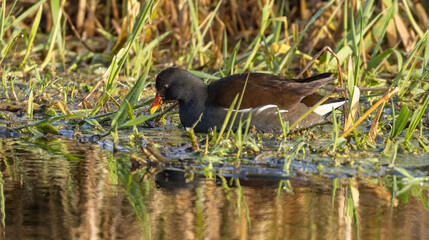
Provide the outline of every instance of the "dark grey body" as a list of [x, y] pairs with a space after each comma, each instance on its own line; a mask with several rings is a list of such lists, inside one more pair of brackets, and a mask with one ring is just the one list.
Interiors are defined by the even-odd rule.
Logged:
[[[268, 74], [257, 73], [233, 75], [219, 80], [207, 86], [202, 80], [188, 72], [179, 68], [168, 68], [159, 74], [156, 81], [156, 86], [159, 96], [165, 100], [179, 100], [179, 113], [182, 126], [191, 127], [202, 117], [193, 130], [197, 132], [205, 132], [215, 127], [219, 130], [223, 123], [231, 103], [237, 94], [241, 94], [245, 81], [247, 83], [242, 103], [233, 126], [234, 131], [238, 127], [240, 118], [245, 121], [249, 113], [252, 112], [251, 126], [255, 126], [257, 131], [266, 132], [282, 132], [277, 109], [280, 109], [283, 121], [287, 121], [291, 124], [297, 120], [319, 100], [324, 97], [314, 92], [321, 86], [333, 80], [330, 74], [324, 74], [305, 79], [296, 80]], [[323, 121], [326, 114], [321, 115], [313, 112], [298, 124], [298, 128], [306, 128]], [[233, 111], [230, 122], [234, 113]]]

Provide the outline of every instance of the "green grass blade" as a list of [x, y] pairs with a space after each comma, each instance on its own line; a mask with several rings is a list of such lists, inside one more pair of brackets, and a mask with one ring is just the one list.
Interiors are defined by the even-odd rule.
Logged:
[[151, 64], [147, 64], [146, 70], [145, 71], [136, 82], [125, 98], [123, 102], [118, 110], [115, 115], [112, 121], [110, 130], [116, 129], [115, 128], [119, 125], [121, 125], [126, 118], [128, 114], [127, 111], [127, 106], [129, 103], [132, 107], [138, 99], [141, 93], [144, 88], [145, 84]]
[[2, 1], [2, 6], [0, 10], [0, 41], [3, 41], [4, 31], [5, 33], [4, 28], [5, 20], [6, 16], [5, 15], [6, 5], [6, 1]]
[[243, 141], [245, 141], [249, 132], [250, 125], [252, 116], [252, 112], [249, 112], [248, 116], [246, 120], [246, 125], [244, 131]]
[[268, 23], [269, 16], [271, 12], [274, 1], [272, 0], [267, 0], [262, 10], [262, 16], [260, 29], [259, 33], [251, 45], [252, 46], [252, 50], [244, 66], [241, 70], [243, 72], [247, 70], [252, 62], [260, 46], [261, 41], [262, 37], [263, 36]]
[[102, 29], [98, 29], [96, 30], [97, 32], [98, 33], [104, 37], [108, 40], [112, 42], [117, 42], [118, 39], [117, 36], [115, 36], [109, 32]]
[[97, 103], [90, 115], [92, 116], [96, 114], [100, 109], [102, 105], [104, 105], [113, 91], [114, 82], [122, 68], [122, 67], [127, 60], [129, 56], [129, 52], [134, 42], [140, 34], [152, 14], [153, 6], [154, 1], [150, 1], [145, 3], [145, 5], [140, 8], [140, 11], [136, 18], [136, 21], [131, 34], [126, 43], [124, 48], [122, 49], [115, 55], [109, 68], [109, 73], [103, 95]]
[[371, 69], [376, 67], [380, 64], [384, 62], [393, 52], [395, 50], [391, 49], [388, 49], [386, 50], [380, 54], [374, 57], [368, 62], [368, 66], [367, 67], [366, 72], [370, 71]]
[[31, 51], [33, 42], [37, 33], [37, 30], [39, 26], [43, 10], [43, 8], [44, 7], [40, 6], [38, 11], [34, 19], [34, 21], [31, 28], [28, 42], [26, 52], [22, 61], [19, 67], [22, 68], [24, 65]]
[[225, 65], [225, 72], [228, 73], [228, 72], [232, 75], [234, 74], [234, 70], [235, 62], [238, 52], [240, 48], [241, 43], [241, 39], [240, 41], [238, 41], [233, 50], [230, 57]]
[[[411, 78], [414, 73], [414, 70], [416, 66], [420, 59], [416, 58], [414, 58], [414, 60], [411, 66], [408, 70], [406, 75], [399, 88], [398, 96], [403, 96], [405, 93], [405, 88], [407, 84]], [[424, 49], [422, 48], [418, 51], [417, 55], [420, 55], [421, 51]]]
[[231, 131], [236, 118], [240, 108], [242, 100], [244, 96], [247, 85], [248, 79], [250, 75], [251, 74], [247, 74], [247, 77], [244, 85], [237, 105], [236, 108], [233, 118], [230, 125], [229, 129], [227, 133], [226, 139], [228, 139], [228, 137]]
[[30, 119], [33, 119], [33, 114], [34, 106], [33, 99], [34, 101], [33, 96], [33, 90], [34, 89], [30, 88], [30, 92], [27, 102], [27, 113]]
[[[408, 4], [410, 4], [406, 1], [402, 1], [403, 5], [405, 9], [405, 11], [409, 21], [413, 27], [417, 34], [420, 38], [423, 37], [423, 32], [420, 28], [418, 24], [415, 20]], [[427, 12], [427, 9], [426, 10]]]
[[[288, 20], [281, 20], [279, 21], [278, 21], [274, 29], [275, 34], [274, 37], [274, 42], [279, 42], [279, 39], [281, 32], [283, 24]], [[285, 5], [285, 1], [281, 1], [280, 10], [280, 11], [278, 14], [277, 12], [277, 16], [284, 16], [283, 14]]]
[[9, 70], [9, 66], [3, 65], [1, 66], [2, 74], [2, 88], [4, 93], [6, 97], [6, 99], [9, 99], [9, 96], [7, 86], [7, 77]]
[[146, 121], [154, 118], [161, 114], [163, 112], [156, 112], [156, 113], [149, 115], [144, 115], [130, 120], [126, 122], [122, 125], [121, 124], [118, 128], [128, 127], [132, 126], [136, 126], [136, 125], [144, 123]]
[[425, 50], [423, 60], [423, 73], [422, 75], [424, 79], [425, 77], [429, 72], [429, 39], [427, 36], [425, 44], [426, 46], [425, 45]]
[[1, 58], [0, 63], [2, 63], [4, 59], [7, 55], [11, 49], [13, 45], [14, 45], [18, 38], [22, 36], [22, 30], [20, 29], [16, 29], [11, 35], [8, 40], [5, 47], [1, 49]]
[[[392, 4], [389, 8], [389, 12], [383, 17], [381, 25], [382, 25], [381, 31], [379, 39], [383, 39], [386, 33], [389, 22], [392, 20], [395, 12], [395, 7], [393, 7], [397, 4], [397, 0], [394, 0]], [[373, 51], [372, 56], [371, 58], [375, 58], [376, 54], [377, 54], [382, 42], [384, 41], [378, 41]]]
[[218, 146], [217, 145], [222, 137], [222, 135], [225, 130], [229, 120], [232, 112], [238, 99], [239, 94], [238, 93], [231, 104], [226, 116], [223, 124], [219, 132], [218, 139], [217, 137], [215, 144], [214, 142], [214, 146]]
[[[11, 14], [12, 14], [13, 8], [14, 10], [16, 3], [19, 1], [15, 0], [14, 0], [11, 6], [10, 7], [9, 12], [6, 18], [7, 19], [9, 19]], [[6, 0], [5, 2], [7, 2]]]
[[[196, 42], [195, 40], [191, 40], [191, 47], [187, 62], [186, 68], [188, 71], [191, 67], [191, 65], [196, 54], [199, 49], [198, 50], [198, 45], [202, 40], [201, 32], [200, 32], [199, 28], [198, 7], [196, 8], [194, 5], [194, 0], [188, 0], [187, 3], [188, 1], [189, 10], [191, 18], [191, 36], [196, 36]], [[197, 0], [195, 3], [198, 4]]]
[[[353, 7], [351, 4], [349, 10], [350, 11], [351, 21], [351, 45], [353, 52], [353, 56], [354, 54], [356, 58], [352, 60], [353, 59], [348, 59], [353, 62], [354, 70], [353, 74], [357, 71], [356, 66], [360, 66], [359, 65], [360, 56], [359, 58], [360, 52], [359, 46], [360, 40], [361, 38], [357, 35], [356, 31], [361, 29], [356, 25], [363, 26], [360, 24], [355, 24], [355, 20], [353, 16]], [[352, 87], [356, 85], [357, 79], [355, 75], [353, 75], [353, 78], [349, 78], [352, 76], [349, 74], [348, 82], [349, 90], [350, 94], [352, 94]], [[361, 14], [362, 8], [359, 8], [359, 14]], [[350, 72], [350, 69], [347, 70]], [[349, 64], [350, 68], [351, 64]], [[349, 80], [353, 79], [353, 81]], [[358, 32], [361, 33], [361, 31]]]
[[44, 60], [40, 66], [40, 69], [44, 69], [48, 64], [52, 57], [54, 45], [57, 38], [57, 35], [59, 35], [61, 18], [63, 10], [64, 2], [65, 1], [61, 1], [60, 7], [58, 8], [56, 13], [52, 8], [53, 18], [55, 12], [56, 19], [54, 18], [54, 25], [52, 29], [49, 37], [48, 44], [49, 44], [45, 59]]
[[[19, 25], [17, 24], [19, 23], [26, 18], [39, 7], [44, 3], [46, 2], [46, 0], [43, 0], [39, 1], [29, 8], [13, 21], [12, 23], [8, 24], [6, 23], [4, 30], [5, 31], [7, 31], [10, 27], [15, 26]], [[16, 2], [15, 0], [14, 4]], [[9, 13], [10, 15], [10, 12]]]
[[[127, 113], [128, 117], [132, 120], [133, 119], [135, 119], [134, 113], [133, 112], [133, 108], [130, 103], [126, 100], [125, 100], [127, 108]], [[133, 126], [133, 129], [134, 133], [138, 133], [138, 130], [136, 126]], [[117, 129], [116, 127], [115, 129]]]
[[[406, 70], [411, 61], [416, 57], [414, 56], [418, 56], [425, 46], [424, 45], [422, 49], [421, 47], [426, 40], [427, 39], [428, 31], [426, 31], [423, 37], [418, 42], [411, 53], [409, 54], [407, 59], [406, 60], [402, 65], [398, 65], [400, 68], [399, 72], [393, 80], [392, 86], [399, 86], [399, 83], [401, 78], [403, 74]], [[397, 94], [400, 95], [400, 92]]]
[[[196, 9], [194, 5], [194, 0], [188, 0], [189, 11], [191, 15], [191, 21], [192, 27], [196, 35], [198, 43], [201, 39], [202, 38], [201, 33], [199, 30], [199, 25], [198, 10], [198, 6]], [[196, 2], [197, 4], [199, 3], [197, 2]]]
[[280, 124], [282, 129], [283, 135], [284, 140], [286, 140], [287, 136], [287, 133], [285, 123], [282, 118], [280, 111], [279, 107], [278, 109], [277, 107], [277, 111]]
[[19, 130], [25, 128], [32, 127], [36, 127], [41, 126], [52, 123], [53, 122], [60, 121], [60, 120], [76, 118], [85, 117], [85, 115], [81, 115], [79, 114], [77, 115], [71, 114], [69, 115], [55, 116], [32, 123], [20, 126], [13, 128], [13, 130]]
[[[0, 207], [1, 221], [1, 225], [3, 228], [4, 230], [6, 223], [5, 225], [6, 213], [5, 207], [6, 209], [6, 203], [5, 205], [6, 200], [4, 192], [4, 185], [5, 181], [4, 181], [2, 172], [0, 172]], [[8, 164], [4, 164], [6, 165], [7, 168], [8, 166]]]
[[414, 131], [417, 127], [422, 118], [425, 111], [426, 110], [429, 103], [429, 96], [427, 96], [423, 104], [420, 108], [418, 112], [416, 111], [413, 116], [411, 120], [410, 124], [407, 130], [405, 137], [405, 141], [409, 141]]
[[410, 111], [409, 111], [407, 106], [405, 105], [401, 110], [394, 123], [392, 127], [392, 129], [390, 139], [394, 139], [396, 137], [401, 133], [405, 126], [408, 121], [408, 119], [410, 115]]
[[334, 107], [332, 108], [333, 126], [333, 132], [332, 130], [333, 137], [332, 135], [333, 141], [333, 146], [332, 150], [333, 154], [335, 152], [338, 145], [338, 141], [339, 131], [339, 124], [337, 122], [336, 115], [336, 111]]
[[228, 42], [227, 38], [228, 40], [227, 31], [225, 27], [224, 31], [223, 40], [223, 60], [224, 70], [226, 65], [226, 64], [228, 60], [227, 61], [228, 49]]
[[188, 71], [190, 72], [194, 75], [200, 78], [210, 80], [217, 80], [220, 78], [213, 75], [199, 71], [191, 70]]

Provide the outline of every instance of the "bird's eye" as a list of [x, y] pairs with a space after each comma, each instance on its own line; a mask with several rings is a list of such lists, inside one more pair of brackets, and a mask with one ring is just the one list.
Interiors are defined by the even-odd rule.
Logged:
[[166, 89], [168, 88], [168, 85], [165, 85], [162, 87], [164, 91]]

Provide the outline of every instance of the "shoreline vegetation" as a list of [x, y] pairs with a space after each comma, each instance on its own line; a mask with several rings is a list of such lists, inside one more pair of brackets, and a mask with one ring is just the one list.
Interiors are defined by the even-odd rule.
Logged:
[[[144, 134], [136, 127], [156, 118], [155, 126], [166, 116], [178, 116], [168, 111], [149, 114], [148, 107], [154, 95], [154, 76], [167, 66], [180, 66], [209, 82], [231, 74], [247, 72], [262, 72], [300, 78], [321, 72], [333, 72], [339, 76], [330, 95], [348, 98], [348, 105], [341, 111], [335, 111], [330, 132], [320, 137], [332, 141], [319, 151], [334, 156], [345, 148], [358, 149], [375, 148], [392, 157], [393, 167], [397, 152], [429, 152], [428, 130], [429, 66], [428, 6], [414, 1], [294, 1], [290, 2], [269, 0], [263, 1], [132, 1], [87, 1], [84, 6], [66, 1], [20, 1], [1, 2], [0, 24], [2, 87], [0, 91], [3, 124], [2, 131], [34, 136], [60, 135], [63, 128], [73, 130], [72, 137], [91, 135], [110, 138], [117, 144], [121, 129], [133, 127], [132, 140], [144, 138]], [[187, 129], [194, 150], [203, 152], [214, 151], [224, 139], [234, 149], [238, 164], [241, 151], [259, 135], [251, 132], [248, 127], [234, 134], [226, 124], [220, 132], [196, 136], [191, 129]], [[282, 123], [284, 128], [279, 151], [290, 152], [290, 142], [310, 134], [314, 129], [291, 133], [288, 128], [300, 123]]]

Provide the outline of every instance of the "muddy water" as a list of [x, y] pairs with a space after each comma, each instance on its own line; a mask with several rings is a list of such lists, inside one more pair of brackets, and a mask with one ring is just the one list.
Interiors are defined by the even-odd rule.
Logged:
[[149, 173], [141, 172], [131, 177], [129, 153], [114, 153], [104, 149], [97, 143], [82, 143], [61, 139], [0, 139], [1, 173], [1, 239], [202, 239], [407, 239], [426, 239], [429, 235], [428, 183], [417, 183], [400, 196], [392, 198], [392, 190], [402, 178], [388, 175], [376, 178], [330, 178], [322, 176], [301, 176], [288, 179], [263, 177], [234, 179], [232, 174], [210, 179], [194, 173], [185, 163], [151, 168]]

